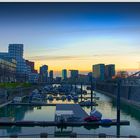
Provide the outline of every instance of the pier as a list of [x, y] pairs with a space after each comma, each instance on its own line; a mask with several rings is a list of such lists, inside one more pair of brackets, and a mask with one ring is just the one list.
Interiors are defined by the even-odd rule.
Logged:
[[[16, 105], [27, 106], [56, 106], [58, 104], [54, 103], [10, 103], [7, 105], [13, 105], [18, 106]], [[90, 106], [92, 105], [86, 105], [78, 103], [70, 103], [73, 104], [79, 104], [81, 106]], [[97, 104], [94, 104], [91, 106], [97, 106]], [[66, 105], [68, 105], [67, 103]], [[60, 104], [61, 104], [61, 103], [60, 102]]]
[[82, 120], [86, 117], [88, 117], [88, 114], [83, 110], [79, 104], [57, 104], [56, 107], [56, 111], [62, 111], [60, 110], [67, 111], [72, 111], [73, 112], [73, 116], [80, 118]]

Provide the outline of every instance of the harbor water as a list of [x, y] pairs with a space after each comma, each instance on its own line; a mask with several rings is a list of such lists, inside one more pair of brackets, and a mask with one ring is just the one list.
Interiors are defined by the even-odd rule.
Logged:
[[[117, 130], [116, 126], [104, 127], [101, 126], [97, 127], [69, 127], [61, 129], [56, 127], [37, 127], [39, 126], [31, 127], [16, 127], [18, 126], [6, 127], [0, 126], [0, 137], [4, 136], [8, 136], [12, 134], [17, 134], [22, 137], [39, 137], [39, 134], [47, 132], [50, 136], [51, 137], [56, 137], [53, 135], [60, 132], [63, 133], [76, 132], [79, 136], [80, 137], [92, 137], [97, 134], [101, 133], [105, 133], [108, 135], [116, 135], [116, 130]], [[24, 120], [43, 121], [54, 121], [55, 113], [55, 106], [25, 106], [21, 105], [17, 106], [11, 105], [7, 105], [7, 106], [0, 108], [0, 117], [11, 117], [15, 120]], [[140, 109], [134, 106], [126, 104], [121, 102], [121, 120], [126, 120], [130, 121], [130, 125], [126, 126], [120, 126], [120, 135], [123, 136], [135, 135], [140, 138], [140, 132], [139, 134], [140, 128]], [[98, 104], [95, 108], [100, 111], [105, 119], [116, 119], [116, 100], [101, 93], [96, 93], [96, 96], [101, 98], [95, 102], [99, 103]], [[91, 107], [81, 107], [89, 114], [91, 110]], [[63, 101], [58, 101], [54, 100], [53, 103], [71, 103], [73, 102]], [[86, 89], [86, 86], [84, 86], [84, 89]], [[90, 94], [89, 94], [85, 96], [90, 96]], [[90, 91], [87, 92], [90, 93]]]

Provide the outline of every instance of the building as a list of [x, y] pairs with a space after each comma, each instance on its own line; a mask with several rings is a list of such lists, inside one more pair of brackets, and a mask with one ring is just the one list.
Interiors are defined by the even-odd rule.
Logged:
[[111, 80], [113, 76], [114, 78], [115, 74], [115, 65], [113, 64], [108, 64], [110, 65], [106, 65], [105, 68], [105, 79], [107, 80]]
[[36, 73], [38, 72], [34, 70], [34, 72], [33, 71], [34, 64], [33, 63], [35, 62], [27, 61], [23, 58], [24, 50], [24, 45], [22, 44], [9, 44], [8, 48], [8, 52], [4, 52], [0, 53], [0, 58], [5, 57], [5, 58], [9, 57], [15, 59], [16, 61], [16, 78], [17, 82], [28, 82], [29, 80], [29, 76], [32, 72], [35, 73]]
[[48, 78], [48, 66], [46, 65], [44, 65], [40, 67], [40, 82], [47, 82]]
[[127, 71], [118, 71], [116, 77], [119, 78], [127, 78], [128, 76], [129, 75]]
[[34, 67], [35, 63], [34, 65], [34, 62], [27, 60], [26, 59], [26, 63], [29, 67], [30, 65], [31, 71], [32, 73], [36, 73], [36, 71]]
[[87, 75], [88, 82], [91, 83], [92, 78], [93, 76], [92, 72], [89, 72]]
[[16, 59], [17, 63], [17, 72], [23, 74], [28, 75], [29, 74], [28, 71], [28, 67], [27, 67], [25, 59], [23, 58], [24, 48], [23, 50], [24, 45], [22, 44], [9, 44], [8, 50], [9, 56], [15, 59]]
[[70, 70], [70, 78], [73, 79], [77, 79], [79, 74], [79, 71], [77, 70]]
[[77, 82], [80, 83], [84, 84], [88, 83], [88, 75], [82, 74], [80, 74], [79, 73]]
[[24, 48], [23, 44], [9, 44], [8, 48], [8, 52], [7, 53], [3, 52], [5, 53], [0, 53], [0, 57], [6, 57], [4, 58], [9, 57], [15, 59], [17, 63], [16, 66], [16, 80], [19, 82], [23, 82], [28, 81], [28, 68], [25, 61], [23, 57], [23, 51], [24, 53], [23, 46]]
[[38, 83], [39, 79], [39, 74], [37, 73], [30, 73], [29, 78], [29, 82], [32, 83]]
[[62, 71], [62, 79], [65, 80], [67, 79], [67, 71], [68, 70], [64, 69]]
[[17, 59], [23, 58], [23, 54], [24, 50], [23, 49], [24, 45], [22, 44], [9, 44], [8, 51], [8, 52], [10, 56], [11, 57]]
[[62, 79], [61, 77], [56, 77], [55, 80], [56, 83], [60, 83]]
[[0, 82], [16, 82], [16, 60], [11, 58], [5, 57], [1, 58], [0, 59]]
[[50, 70], [49, 74], [50, 82], [54, 81], [53, 80], [53, 70]]
[[94, 67], [92, 68], [93, 72], [93, 77], [98, 80], [102, 80], [101, 81], [105, 79], [105, 65], [103, 64], [97, 64], [92, 66]]

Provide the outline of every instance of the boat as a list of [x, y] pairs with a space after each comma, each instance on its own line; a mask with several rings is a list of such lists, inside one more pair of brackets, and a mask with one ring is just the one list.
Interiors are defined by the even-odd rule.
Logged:
[[63, 101], [66, 100], [66, 96], [63, 95], [61, 98]]
[[52, 95], [49, 95], [48, 98], [48, 100], [53, 101], [53, 99], [54, 99]]
[[87, 88], [87, 90], [91, 90], [91, 87], [87, 86], [86, 90]]
[[95, 109], [94, 109], [90, 112], [90, 116], [93, 116], [101, 120], [102, 116], [102, 114], [98, 111]]
[[78, 100], [78, 96], [74, 96], [73, 99], [76, 103]]
[[13, 103], [21, 103], [22, 101], [22, 97], [16, 96], [15, 98], [14, 96]]
[[72, 98], [72, 96], [71, 95], [67, 95], [67, 97], [66, 97], [69, 102]]
[[87, 106], [96, 105], [96, 103], [94, 102], [90, 103], [92, 102], [90, 100], [84, 101], [83, 101], [78, 104]]
[[86, 96], [87, 93], [86, 89], [85, 91], [84, 89], [82, 94], [85, 94]]
[[59, 100], [61, 98], [58, 96], [57, 95], [56, 100]]

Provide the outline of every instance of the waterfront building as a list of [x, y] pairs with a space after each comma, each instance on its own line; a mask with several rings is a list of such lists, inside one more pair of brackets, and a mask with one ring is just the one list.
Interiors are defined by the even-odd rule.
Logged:
[[44, 65], [40, 67], [40, 82], [47, 82], [48, 78], [48, 66], [46, 65]]
[[54, 81], [53, 80], [53, 70], [50, 70], [49, 74], [50, 82]]
[[16, 71], [17, 73], [17, 77], [16, 77], [18, 82], [27, 82], [29, 77], [30, 71], [28, 65], [26, 63], [25, 59], [23, 58], [24, 48], [23, 50], [24, 46], [23, 44], [9, 44], [8, 50], [9, 56], [15, 59], [16, 59], [17, 63]]
[[[29, 78], [29, 76], [33, 71], [34, 64], [33, 63], [35, 62], [28, 61], [27, 59], [27, 61], [23, 58], [24, 50], [24, 45], [22, 44], [9, 44], [8, 48], [8, 52], [1, 52], [0, 54], [0, 58], [9, 58], [7, 57], [12, 58], [16, 60], [16, 78], [17, 82], [28, 82]], [[35, 73], [37, 72], [35, 71], [34, 71]]]
[[56, 83], [60, 83], [62, 79], [61, 77], [56, 77], [55, 80]]
[[88, 82], [91, 83], [92, 75], [93, 75], [92, 72], [89, 72], [87, 75]]
[[9, 44], [8, 51], [8, 52], [10, 56], [11, 57], [17, 59], [23, 58], [23, 54], [24, 50], [23, 49], [24, 45], [22, 44]]
[[77, 79], [79, 74], [79, 71], [77, 70], [70, 70], [70, 78], [73, 79]]
[[0, 82], [16, 82], [16, 65], [17, 63], [15, 59], [7, 57], [2, 57], [4, 58], [0, 58]]
[[30, 73], [29, 76], [29, 82], [32, 83], [38, 83], [39, 79], [39, 74], [37, 73]]
[[26, 63], [29, 67], [30, 66], [32, 74], [33, 73], [37, 73], [37, 69], [36, 71], [34, 67], [35, 63], [34, 62], [27, 60], [26, 59]]
[[62, 79], [65, 80], [67, 79], [67, 71], [68, 70], [64, 69], [62, 71]]
[[88, 75], [82, 74], [80, 74], [79, 73], [77, 82], [80, 83], [84, 84], [88, 83]]
[[118, 71], [116, 77], [119, 78], [127, 78], [128, 76], [128, 72], [126, 71]]
[[110, 65], [106, 65], [105, 68], [105, 79], [110, 80], [111, 80], [114, 75], [115, 77], [115, 64], [108, 64]]
[[103, 64], [97, 64], [92, 66], [94, 67], [92, 68], [93, 72], [93, 77], [98, 80], [102, 80], [101, 81], [105, 79], [105, 65]]

